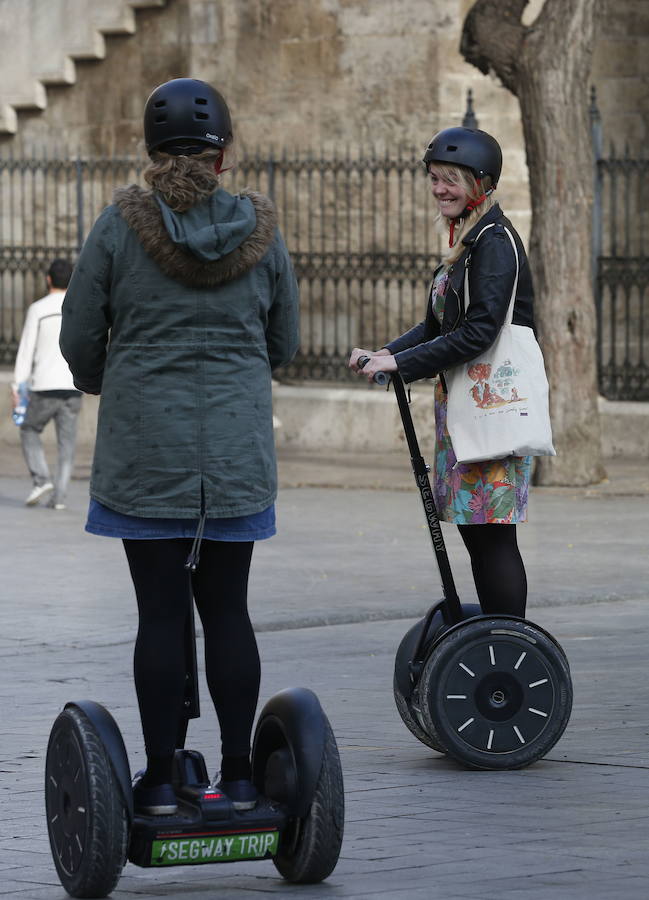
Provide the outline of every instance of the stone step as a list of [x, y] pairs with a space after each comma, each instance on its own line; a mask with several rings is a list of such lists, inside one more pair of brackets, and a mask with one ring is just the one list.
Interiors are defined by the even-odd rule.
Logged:
[[31, 4], [21, 0], [0, 0], [0, 56], [4, 61], [2, 81], [0, 85], [0, 134], [16, 134], [18, 127], [17, 110], [44, 110], [47, 105], [47, 85], [73, 85], [76, 81], [76, 60], [102, 60], [106, 53], [105, 35], [134, 34], [136, 30], [136, 9], [148, 7], [163, 7], [167, 0], [35, 0]]

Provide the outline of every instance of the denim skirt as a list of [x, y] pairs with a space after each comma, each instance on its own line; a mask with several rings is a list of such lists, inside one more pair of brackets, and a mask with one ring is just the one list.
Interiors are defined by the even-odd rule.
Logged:
[[[199, 520], [193, 519], [141, 517], [123, 514], [111, 509], [91, 498], [85, 530], [91, 534], [126, 539], [150, 539], [195, 538]], [[261, 512], [242, 516], [225, 518], [206, 518], [203, 539], [219, 541], [244, 542], [257, 541], [272, 537], [276, 533], [275, 520], [275, 507], [273, 504]]]

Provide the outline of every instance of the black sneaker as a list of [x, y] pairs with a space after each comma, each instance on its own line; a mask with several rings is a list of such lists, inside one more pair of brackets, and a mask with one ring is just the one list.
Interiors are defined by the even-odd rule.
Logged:
[[148, 816], [161, 815], [172, 815], [176, 813], [178, 808], [174, 790], [170, 783], [152, 786], [144, 786], [136, 775], [133, 790], [134, 809], [135, 814]]
[[244, 779], [239, 780], [227, 781], [220, 780], [214, 785], [215, 789], [220, 791], [226, 795], [231, 801], [235, 810], [249, 810], [255, 808], [258, 798], [258, 794], [257, 790], [250, 780]]

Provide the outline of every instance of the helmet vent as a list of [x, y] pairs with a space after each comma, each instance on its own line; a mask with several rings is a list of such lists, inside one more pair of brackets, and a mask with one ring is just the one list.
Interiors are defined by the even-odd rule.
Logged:
[[451, 152], [455, 152], [458, 149], [456, 145], [447, 145], [447, 151]]
[[195, 103], [201, 105], [207, 105], [207, 99], [202, 97], [197, 97], [199, 98], [195, 98]]
[[166, 99], [162, 99], [157, 101], [153, 104], [155, 108], [159, 108], [167, 106], [166, 105]]
[[167, 120], [167, 113], [156, 115], [154, 120], [156, 124], [165, 123]]
[[194, 115], [194, 119], [197, 120], [208, 120], [210, 116], [206, 113], [199, 112], [195, 112]]

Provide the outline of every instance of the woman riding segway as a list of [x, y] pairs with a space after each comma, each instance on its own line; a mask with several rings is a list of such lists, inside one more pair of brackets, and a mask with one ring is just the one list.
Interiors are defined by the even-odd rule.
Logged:
[[[416, 483], [421, 496], [445, 595], [404, 637], [395, 656], [394, 693], [397, 708], [408, 729], [423, 743], [474, 768], [519, 768], [545, 755], [563, 733], [571, 711], [572, 687], [568, 664], [560, 645], [546, 632], [524, 618], [527, 594], [526, 574], [517, 544], [516, 525], [526, 520], [532, 456], [510, 456], [458, 462], [447, 426], [448, 398], [444, 373], [470, 363], [471, 397], [480, 410], [505, 402], [486, 381], [487, 368], [476, 359], [494, 344], [509, 316], [534, 346], [532, 281], [528, 261], [521, 240], [493, 197], [502, 168], [502, 154], [496, 139], [482, 131], [460, 127], [445, 129], [432, 137], [423, 159], [442, 221], [447, 225], [449, 250], [435, 271], [424, 320], [377, 351], [354, 348], [348, 364], [355, 372], [383, 384], [392, 376]], [[410, 416], [404, 383], [440, 375], [435, 390], [436, 443], [432, 489]], [[439, 519], [456, 524], [469, 553], [480, 607], [462, 606], [456, 592]], [[551, 440], [542, 452], [552, 452]]]
[[[502, 169], [502, 154], [496, 139], [482, 131], [459, 127], [445, 129], [433, 137], [425, 152], [424, 161], [441, 218], [447, 227], [449, 248], [442, 263], [436, 268], [424, 320], [377, 351], [354, 348], [348, 365], [360, 375], [359, 357], [371, 357], [361, 372], [371, 380], [377, 372], [398, 372], [406, 382], [433, 377], [474, 358], [493, 343], [505, 320], [516, 273], [516, 262], [505, 228], [511, 232], [516, 243], [520, 267], [513, 318], [515, 324], [533, 327], [533, 294], [530, 268], [520, 237], [503, 214], [494, 194]], [[504, 613], [524, 617], [527, 593], [526, 573], [516, 540], [516, 524], [526, 521], [531, 457], [513, 457], [458, 465], [446, 426], [447, 395], [441, 378], [435, 388], [436, 443], [433, 488], [439, 519], [456, 524], [469, 553], [479, 601], [484, 613]], [[464, 314], [464, 268], [467, 255], [472, 254], [470, 271], [471, 303]], [[480, 236], [476, 238], [485, 225], [493, 225]]]
[[61, 346], [78, 388], [101, 398], [86, 531], [123, 540], [138, 603], [139, 622], [133, 665], [148, 763], [133, 792], [136, 814], [173, 814], [176, 807], [171, 775], [185, 690], [185, 625], [193, 595], [203, 624], [207, 681], [221, 728], [222, 758], [219, 787], [240, 810], [255, 806], [257, 791], [251, 782], [250, 741], [261, 672], [256, 641], [247, 610], [247, 582], [254, 542], [275, 534], [276, 470], [271, 403], [271, 372], [290, 361], [298, 347], [298, 289], [272, 201], [258, 193], [229, 194], [218, 184], [233, 138], [230, 114], [224, 99], [210, 84], [180, 77], [158, 87], [148, 99], [144, 113], [144, 131], [150, 162], [144, 176], [152, 191], [134, 185], [120, 189], [94, 225], [84, 245], [64, 304]]

